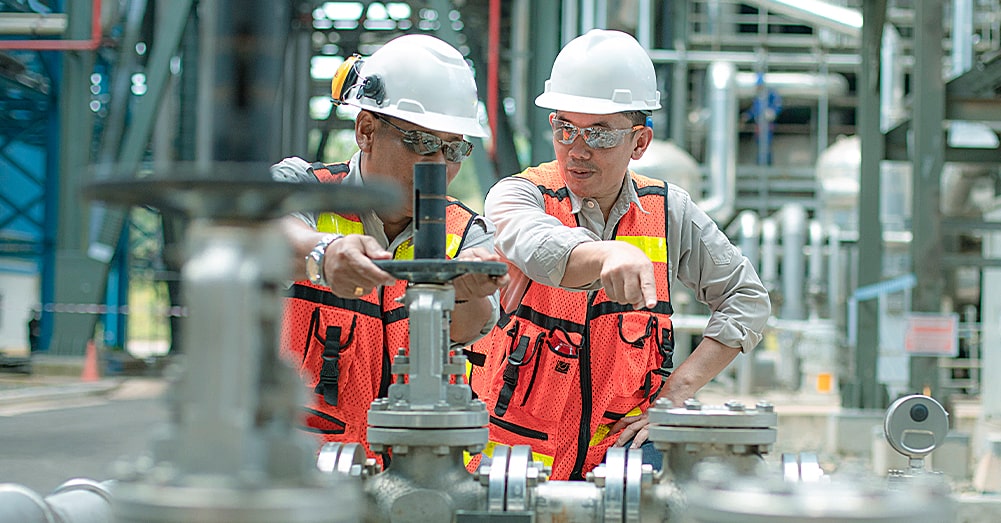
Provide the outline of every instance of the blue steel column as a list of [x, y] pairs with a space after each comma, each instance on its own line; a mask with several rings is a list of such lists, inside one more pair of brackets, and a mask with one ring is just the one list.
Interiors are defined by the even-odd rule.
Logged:
[[[918, 283], [914, 290], [912, 310], [926, 312], [941, 312], [941, 303], [945, 288], [942, 264], [943, 243], [941, 232], [942, 217], [940, 204], [941, 174], [944, 162], [945, 149], [943, 124], [945, 119], [945, 83], [943, 77], [943, 1], [923, 0], [915, 4], [914, 66], [912, 85], [912, 112], [913, 150], [911, 154], [913, 173], [911, 258]], [[937, 357], [912, 356], [910, 360], [910, 384], [911, 392], [938, 396]]]
[[[93, 304], [102, 303], [109, 264], [87, 256], [86, 234], [81, 231], [81, 224], [87, 223], [79, 204], [79, 192], [82, 176], [90, 165], [90, 149], [93, 121], [87, 104], [89, 100], [89, 76], [93, 69], [93, 56], [91, 52], [89, 62], [73, 68], [63, 67], [72, 74], [64, 77], [61, 104], [65, 120], [62, 126], [62, 178], [60, 199], [63, 213], [59, 225], [60, 250], [57, 261], [55, 302]], [[176, 51], [193, 0], [176, 0], [176, 10], [162, 22], [164, 38], [155, 41], [147, 68], [147, 93], [133, 104], [130, 123], [117, 156], [117, 166], [123, 173], [137, 168], [145, 153], [159, 104], [169, 72], [169, 63]], [[95, 324], [93, 314], [57, 314], [52, 343], [53, 353], [67, 355], [83, 355], [87, 341], [93, 336]], [[99, 244], [117, 246], [122, 229], [123, 218], [127, 209], [108, 209], [97, 226], [100, 230]], [[70, 20], [90, 20], [89, 11], [80, 13], [70, 12]], [[73, 0], [73, 7], [90, 6], [90, 0]], [[65, 53], [64, 62], [80, 53]], [[73, 212], [67, 212], [67, 204], [71, 204]]]
[[[882, 279], [882, 226], [880, 218], [880, 166], [886, 152], [880, 127], [879, 85], [880, 51], [886, 7], [886, 1], [863, 2], [862, 63], [859, 73], [857, 121], [861, 140], [861, 158], [859, 204], [858, 287], [876, 283]], [[858, 336], [853, 356], [853, 380], [844, 389], [843, 403], [844, 407], [871, 409], [886, 407], [877, 379], [877, 369], [879, 345], [879, 325], [877, 300], [866, 300], [858, 302], [857, 313]]]
[[[99, 304], [103, 298], [102, 277], [105, 271], [104, 265], [85, 256], [86, 229], [82, 226], [87, 223], [79, 197], [80, 180], [90, 164], [94, 117], [88, 106], [90, 99], [90, 76], [94, 69], [95, 51], [63, 51], [58, 93], [59, 120], [58, 127], [58, 170], [49, 173], [47, 186], [59, 200], [47, 200], [46, 216], [55, 220], [46, 222], [46, 230], [56, 229], [54, 252], [47, 256], [43, 269], [43, 303], [48, 304]], [[95, 317], [89, 314], [80, 314], [62, 310], [48, 316], [53, 329], [46, 349], [51, 353], [61, 355], [82, 355], [93, 333]], [[65, 39], [83, 40], [90, 38], [92, 1], [88, 0], [67, 0], [66, 5], [68, 24]]]

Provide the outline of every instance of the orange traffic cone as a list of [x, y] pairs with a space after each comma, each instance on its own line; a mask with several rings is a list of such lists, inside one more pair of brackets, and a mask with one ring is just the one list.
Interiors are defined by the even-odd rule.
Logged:
[[100, 378], [99, 374], [97, 349], [93, 340], [89, 340], [87, 344], [84, 364], [81, 376], [81, 380], [85, 382], [90, 382], [99, 380]]

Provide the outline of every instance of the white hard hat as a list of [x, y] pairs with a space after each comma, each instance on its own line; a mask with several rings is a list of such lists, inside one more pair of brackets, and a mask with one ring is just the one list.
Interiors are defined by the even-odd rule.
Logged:
[[488, 136], [478, 117], [478, 101], [476, 87], [472, 71], [461, 54], [448, 43], [429, 35], [411, 34], [393, 39], [367, 58], [352, 57], [339, 68], [332, 81], [332, 96], [334, 101], [407, 121], [428, 129], [478, 137]]
[[560, 52], [554, 61], [550, 79], [546, 81], [544, 92], [536, 98], [535, 103], [540, 107], [571, 112], [591, 114], [609, 114], [627, 111], [650, 111], [660, 108], [660, 93], [657, 89], [655, 70], [648, 54], [631, 35], [618, 31], [593, 29], [569, 42]]

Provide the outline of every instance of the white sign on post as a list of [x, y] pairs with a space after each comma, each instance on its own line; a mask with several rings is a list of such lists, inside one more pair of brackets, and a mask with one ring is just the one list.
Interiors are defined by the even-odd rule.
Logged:
[[958, 356], [958, 329], [959, 317], [957, 313], [945, 314], [912, 312], [907, 314], [904, 344], [905, 352], [911, 355], [920, 356], [933, 356], [954, 357]]

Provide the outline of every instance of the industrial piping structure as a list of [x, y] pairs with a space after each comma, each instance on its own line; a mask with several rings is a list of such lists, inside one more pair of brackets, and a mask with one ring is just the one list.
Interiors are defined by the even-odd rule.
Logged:
[[[670, 434], [672, 442], [659, 441], [668, 471], [654, 475], [629, 453], [617, 449], [586, 483], [546, 481], [544, 469], [533, 462], [526, 448], [497, 449], [494, 461], [470, 478], [461, 468], [456, 448], [477, 449], [485, 430], [477, 403], [437, 377], [438, 359], [416, 354], [437, 350], [433, 332], [398, 359], [397, 374], [423, 379], [424, 387], [398, 390], [399, 396], [374, 406], [373, 435], [402, 459], [380, 472], [359, 458], [356, 446], [327, 447], [320, 457], [320, 469], [330, 472], [341, 496], [305, 501], [284, 513], [286, 505], [277, 502], [271, 508], [283, 513], [279, 519], [295, 521], [401, 521], [447, 517], [462, 521], [483, 521], [497, 519], [597, 521], [645, 520], [716, 521], [725, 518], [777, 521], [833, 514], [829, 499], [843, 506], [837, 516], [849, 521], [948, 520], [955, 514], [941, 490], [916, 485], [902, 497], [879, 481], [850, 486], [827, 484], [815, 456], [784, 457], [780, 475], [754, 466], [771, 444], [753, 443], [775, 439], [775, 426], [765, 404], [751, 409], [739, 406], [659, 405], [650, 410], [655, 431]], [[210, 455], [220, 444], [208, 429], [221, 423], [207, 415], [227, 400], [236, 403], [224, 430], [258, 418], [248, 415], [263, 405], [293, 405], [290, 391], [269, 385], [241, 398], [223, 395], [214, 406], [196, 404], [201, 378], [178, 381], [170, 399], [175, 415], [173, 437], [156, 444], [160, 463], [138, 463], [115, 479], [100, 483], [88, 480], [69, 482], [45, 498], [15, 485], [0, 488], [0, 511], [33, 508], [39, 512], [4, 512], [1, 521], [110, 521], [112, 506], [126, 506], [116, 520], [192, 521], [196, 502], [215, 502], [215, 511], [206, 511], [203, 521], [251, 520], [276, 514], [236, 505], [249, 499], [267, 504], [278, 491], [298, 500], [326, 491], [331, 482], [313, 477], [311, 464], [296, 450], [287, 451], [295, 458], [282, 468], [266, 457], [285, 449], [270, 434], [286, 434], [286, 421], [275, 415], [271, 426], [252, 425], [226, 444], [268, 452], [238, 454], [248, 458], [244, 464], [228, 457], [202, 463], [191, 460], [176, 449], [185, 447]], [[268, 239], [255, 224], [233, 223], [232, 218], [190, 230], [197, 260], [202, 249], [242, 258], [266, 255], [245, 238]], [[273, 377], [282, 373], [254, 342], [243, 346], [219, 345], [203, 325], [186, 333], [189, 346], [209, 345], [219, 352], [198, 363], [221, 365], [221, 358], [240, 358], [241, 388], [259, 377]], [[260, 281], [244, 272], [234, 289], [226, 289], [217, 275], [195, 271], [186, 283], [223, 292], [255, 296], [276, 281], [273, 272], [259, 270]], [[431, 318], [447, 313], [447, 284], [428, 282], [409, 302], [414, 317]], [[462, 359], [442, 356], [440, 375], [454, 374]], [[742, 474], [722, 472], [709, 461], [733, 461]], [[777, 241], [778, 223], [766, 218], [763, 236]], [[777, 265], [778, 243], [770, 244], [771, 252], [761, 263]], [[831, 235], [831, 261], [842, 238], [835, 230]], [[814, 224], [810, 224], [810, 253], [814, 254]], [[205, 307], [218, 297], [198, 295], [209, 301], [191, 307]], [[243, 358], [248, 346], [261, 358]], [[787, 227], [801, 232], [802, 222], [791, 221]], [[675, 437], [688, 437], [680, 447], [672, 447]], [[444, 393], [446, 408], [439, 411], [435, 407]], [[718, 503], [720, 498], [739, 500], [732, 505]], [[265, 317], [254, 312], [240, 321]], [[801, 256], [803, 246], [787, 256]], [[843, 265], [829, 262], [832, 272]], [[253, 322], [266, 333], [270, 327]]]
[[[381, 472], [356, 443], [324, 445], [314, 465], [307, 445], [293, 426], [302, 391], [293, 373], [276, 355], [281, 282], [288, 278], [285, 240], [262, 221], [294, 210], [331, 207], [331, 200], [353, 210], [390, 200], [386, 194], [333, 185], [317, 187], [275, 182], [206, 181], [201, 175], [187, 180], [97, 182], [90, 187], [90, 196], [117, 203], [147, 203], [194, 218], [188, 232], [189, 258], [184, 266], [183, 284], [190, 295], [193, 321], [186, 332], [192, 343], [204, 346], [186, 361], [169, 397], [172, 414], [165, 437], [154, 442], [153, 459], [121, 468], [120, 476], [102, 483], [77, 479], [45, 498], [17, 485], [0, 485], [0, 523], [262, 522], [484, 522], [502, 520], [547, 522], [740, 521], [956, 521], [957, 504], [940, 478], [924, 472], [920, 460], [944, 440], [948, 416], [939, 403], [925, 396], [903, 397], [888, 410], [885, 432], [897, 450], [911, 458], [910, 470], [894, 475], [892, 484], [827, 477], [813, 454], [783, 455], [781, 470], [770, 470], [763, 458], [777, 441], [777, 416], [771, 403], [704, 405], [693, 398], [678, 406], [662, 401], [650, 408], [650, 439], [663, 454], [666, 467], [661, 473], [642, 463], [639, 449], [613, 448], [585, 481], [547, 481], [548, 468], [533, 459], [529, 446], [497, 447], [474, 475], [465, 471], [462, 452], [479, 452], [487, 443], [487, 411], [464, 382], [465, 357], [450, 350], [445, 329], [455, 302], [451, 279], [464, 273], [504, 274], [501, 263], [445, 260], [443, 220], [444, 165], [416, 164], [415, 193], [421, 196], [415, 239], [415, 261], [377, 261], [386, 271], [412, 282], [405, 299], [412, 322], [411, 347], [401, 349], [391, 368], [396, 380], [386, 397], [374, 401], [369, 412], [368, 440], [375, 449], [393, 452], [391, 466]], [[225, 324], [240, 328], [218, 329], [220, 310]]]

